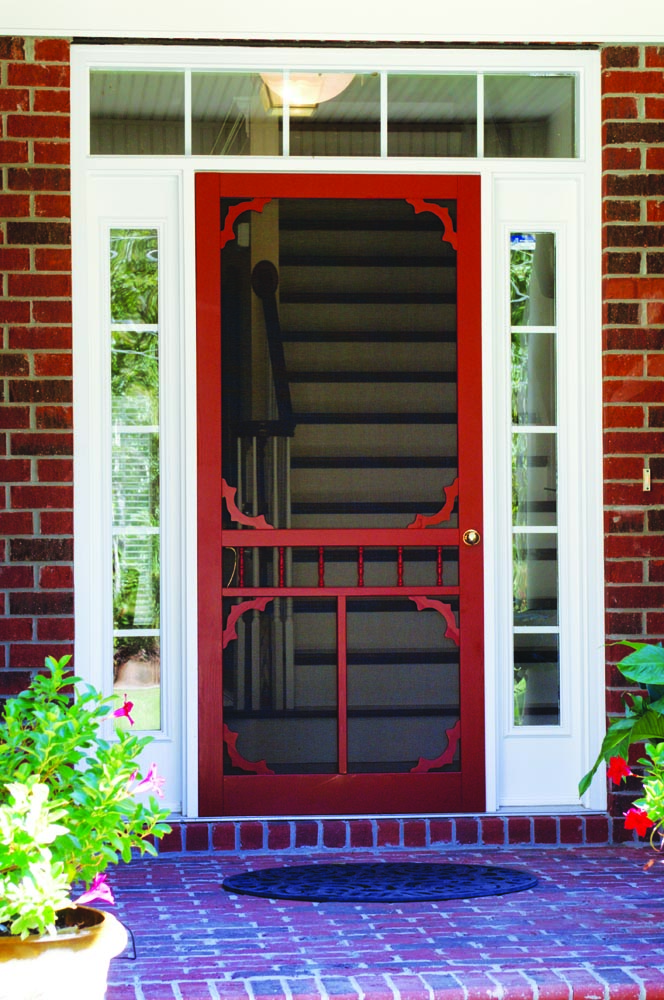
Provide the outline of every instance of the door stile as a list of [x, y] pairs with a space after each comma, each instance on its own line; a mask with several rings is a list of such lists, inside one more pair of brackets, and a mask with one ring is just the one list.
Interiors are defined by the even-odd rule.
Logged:
[[348, 774], [348, 736], [347, 713], [347, 599], [345, 595], [339, 595], [337, 599], [337, 658], [338, 680], [338, 766], [339, 774]]
[[464, 532], [475, 529], [483, 537], [482, 426], [482, 376], [481, 353], [476, 340], [481, 330], [481, 251], [480, 178], [475, 176], [459, 177], [459, 195], [461, 206], [457, 230], [458, 248], [457, 294], [458, 324], [458, 378], [460, 388], [458, 402], [458, 448], [459, 480], [462, 485], [459, 502], [459, 572], [461, 582], [459, 616], [462, 639], [460, 650], [461, 676], [460, 706], [462, 719], [476, 719], [472, 740], [466, 738], [463, 744], [464, 768], [468, 769], [469, 781], [463, 781], [463, 811], [483, 811], [485, 807], [484, 644], [483, 556], [484, 538], [474, 547], [463, 543]]
[[[221, 293], [219, 273], [220, 234], [219, 177], [213, 174], [203, 174], [196, 177], [197, 367], [197, 408], [198, 600], [198, 738], [199, 815], [223, 815], [223, 783], [221, 779], [223, 764], [223, 745], [217, 737], [223, 726], [223, 691], [221, 667], [222, 545], [221, 527], [222, 523], [221, 436], [221, 400], [219, 390], [221, 374], [221, 341], [220, 337]], [[208, 775], [218, 775], [220, 779], [209, 781]]]

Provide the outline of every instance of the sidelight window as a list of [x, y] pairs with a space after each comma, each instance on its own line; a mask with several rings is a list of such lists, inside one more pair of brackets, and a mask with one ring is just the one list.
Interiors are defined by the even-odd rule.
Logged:
[[113, 688], [120, 700], [133, 702], [132, 717], [140, 730], [161, 729], [160, 654], [160, 574], [159, 375], [158, 233], [156, 229], [111, 229], [109, 240], [110, 262], [110, 331], [113, 531], [112, 536], [113, 602]]
[[512, 410], [512, 549], [514, 653], [513, 723], [517, 726], [547, 726], [560, 724], [560, 696], [558, 588], [556, 346], [556, 234], [512, 232], [510, 243], [510, 303]]

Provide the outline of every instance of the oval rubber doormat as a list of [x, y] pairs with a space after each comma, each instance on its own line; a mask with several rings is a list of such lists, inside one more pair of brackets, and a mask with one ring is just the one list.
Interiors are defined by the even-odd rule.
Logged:
[[312, 901], [399, 902], [422, 900], [440, 900], [498, 895], [522, 891], [537, 885], [537, 879], [526, 872], [502, 867], [440, 863], [399, 862], [339, 863], [274, 867], [227, 877], [222, 887], [229, 892], [271, 898]]

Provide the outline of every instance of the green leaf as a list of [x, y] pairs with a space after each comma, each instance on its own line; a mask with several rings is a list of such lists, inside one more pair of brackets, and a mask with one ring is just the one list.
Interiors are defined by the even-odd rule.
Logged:
[[664, 684], [664, 649], [661, 645], [645, 644], [632, 644], [636, 649], [617, 664], [618, 669], [627, 678], [641, 684]]
[[656, 700], [649, 703], [649, 709], [659, 714], [664, 716], [664, 696]]
[[592, 768], [579, 782], [579, 796], [583, 796], [590, 786], [593, 778], [601, 764], [606, 761], [612, 756], [626, 757], [630, 743], [634, 742], [632, 735], [636, 723], [641, 717], [637, 716], [628, 718], [622, 718], [614, 721], [606, 733], [598, 756]]
[[631, 743], [653, 739], [664, 740], [664, 716], [650, 709], [642, 716], [637, 719], [634, 723], [630, 739]]

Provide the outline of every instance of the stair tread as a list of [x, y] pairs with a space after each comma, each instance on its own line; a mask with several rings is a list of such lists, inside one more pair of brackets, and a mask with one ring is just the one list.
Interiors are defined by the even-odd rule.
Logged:
[[434, 469], [445, 468], [457, 468], [457, 456], [428, 457], [406, 456], [301, 456], [291, 455], [291, 469], [321, 469], [386, 468], [430, 468]]
[[331, 371], [302, 370], [288, 372], [290, 382], [303, 383], [456, 383], [456, 373], [451, 371]]
[[456, 343], [456, 335], [455, 331], [446, 331], [437, 330], [406, 333], [399, 331], [354, 331], [325, 332], [309, 331], [282, 331], [282, 338], [285, 343], [402, 343], [407, 344], [430, 343]]
[[395, 413], [379, 412], [375, 413], [309, 412], [299, 412], [293, 414], [293, 420], [295, 424], [410, 424], [456, 424], [457, 420], [456, 412], [445, 413], [439, 411], [428, 413]]
[[280, 300], [282, 305], [289, 304], [381, 304], [404, 305], [433, 304], [456, 304], [456, 292], [349, 292], [315, 291], [311, 292], [301, 291], [281, 291]]
[[315, 254], [289, 253], [281, 253], [279, 263], [282, 268], [291, 266], [300, 268], [312, 266], [325, 267], [374, 267], [387, 268], [391, 267], [406, 268], [438, 267], [451, 268], [455, 266], [456, 260], [452, 257], [417, 255], [418, 256], [397, 255], [325, 254], [319, 255]]

